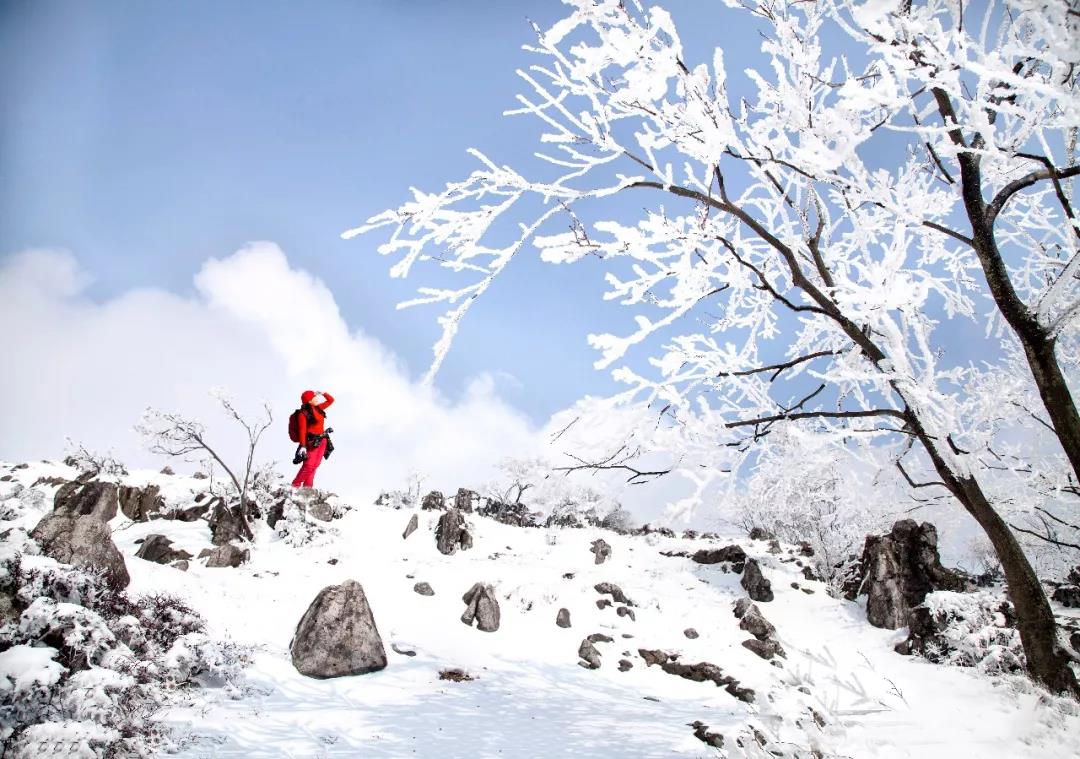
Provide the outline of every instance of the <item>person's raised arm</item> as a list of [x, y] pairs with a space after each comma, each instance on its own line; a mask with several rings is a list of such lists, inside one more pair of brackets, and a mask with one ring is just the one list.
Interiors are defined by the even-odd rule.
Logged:
[[324, 410], [334, 402], [334, 399], [328, 392], [322, 391], [319, 393], [324, 397], [324, 401], [317, 406], [320, 410]]

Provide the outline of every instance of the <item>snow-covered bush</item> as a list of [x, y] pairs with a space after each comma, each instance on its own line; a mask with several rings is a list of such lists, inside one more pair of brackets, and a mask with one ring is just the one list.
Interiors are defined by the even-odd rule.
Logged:
[[[329, 541], [336, 532], [323, 522], [315, 519], [308, 514], [308, 505], [299, 501], [295, 494], [289, 493], [284, 498], [282, 517], [275, 523], [274, 530], [283, 541], [290, 546], [297, 547], [322, 544]], [[330, 509], [336, 517], [342, 515]]]
[[36, 488], [27, 488], [19, 483], [4, 483], [7, 487], [0, 495], [0, 521], [13, 521], [18, 519], [29, 512], [35, 513], [44, 511], [46, 506], [46, 496], [45, 492]]
[[837, 587], [841, 586], [848, 558], [859, 553], [867, 534], [880, 531], [890, 522], [889, 501], [907, 501], [865, 458], [875, 456], [875, 451], [835, 445], [816, 436], [806, 435], [793, 425], [773, 432], [770, 442], [763, 445], [760, 455], [741, 497], [735, 499], [733, 519], [748, 530], [756, 526], [788, 543], [808, 542], [815, 553], [810, 559], [819, 577]]
[[949, 591], [937, 591], [929, 594], [921, 605], [912, 610], [910, 621], [910, 637], [897, 648], [902, 652], [920, 655], [933, 662], [975, 668], [988, 674], [1019, 673], [1024, 669], [1024, 655], [1012, 605], [997, 592], [958, 593]]
[[507, 507], [517, 507], [537, 516], [549, 526], [573, 527], [587, 525], [600, 526], [606, 519], [612, 524], [628, 523], [628, 516], [621, 512], [620, 504], [606, 494], [584, 484], [566, 472], [560, 471], [545, 458], [528, 459], [507, 459], [499, 465], [502, 477], [485, 485], [481, 493], [489, 502]]
[[0, 627], [0, 755], [22, 757], [57, 755], [84, 757], [123, 756], [151, 756], [168, 734], [154, 718], [157, 712], [193, 685], [235, 688], [248, 654], [239, 646], [207, 637], [202, 619], [181, 600], [167, 595], [131, 596], [111, 585], [101, 576], [41, 559], [30, 564], [18, 555], [0, 564], [0, 592], [11, 601], [16, 617]]

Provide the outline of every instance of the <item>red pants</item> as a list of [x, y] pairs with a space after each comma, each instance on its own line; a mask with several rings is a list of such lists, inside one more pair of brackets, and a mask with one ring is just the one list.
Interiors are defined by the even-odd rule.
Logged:
[[316, 470], [322, 462], [324, 455], [327, 442], [324, 437], [315, 448], [308, 450], [307, 456], [292, 484], [293, 488], [306, 487], [313, 487], [313, 482]]

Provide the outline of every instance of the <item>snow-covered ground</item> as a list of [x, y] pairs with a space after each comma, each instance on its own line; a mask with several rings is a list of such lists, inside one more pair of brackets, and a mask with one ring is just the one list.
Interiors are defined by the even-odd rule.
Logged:
[[[113, 520], [114, 539], [127, 559], [133, 593], [167, 591], [181, 596], [206, 617], [212, 634], [256, 647], [244, 695], [236, 700], [211, 689], [193, 708], [173, 709], [165, 718], [185, 739], [180, 757], [542, 757], [795, 756], [991, 758], [1080, 756], [1080, 708], [1068, 700], [1046, 698], [1020, 678], [992, 678], [894, 653], [892, 647], [906, 633], [871, 628], [860, 605], [829, 597], [823, 584], [804, 580], [791, 547], [770, 555], [767, 543], [732, 534], [713, 541], [618, 535], [595, 529], [524, 529], [471, 515], [475, 547], [446, 557], [437, 552], [433, 532], [439, 512], [419, 512], [420, 528], [404, 541], [401, 535], [412, 513], [356, 503], [319, 541], [297, 548], [261, 524], [249, 563], [237, 569], [209, 569], [194, 561], [188, 572], [134, 558], [139, 539], [161, 532], [194, 555], [211, 544], [206, 522]], [[322, 588], [351, 579], [363, 585], [385, 644], [390, 665], [366, 675], [321, 681], [301, 676], [291, 665], [288, 645], [302, 613]], [[734, 543], [760, 562], [775, 591], [775, 601], [758, 604], [788, 655], [775, 666], [741, 646], [750, 635], [740, 629], [731, 604], [744, 595], [738, 575], [660, 553]], [[681, 652], [680, 662], [710, 661], [757, 693], [749, 705], [709, 682], [691, 682], [645, 665], [638, 648]], [[462, 596], [476, 582], [493, 584], [502, 610], [501, 628], [490, 634], [461, 623]], [[170, 501], [182, 500], [205, 487], [205, 480], [136, 472], [126, 482], [159, 484]], [[635, 604], [636, 621], [596, 606], [598, 582], [616, 583]], [[579, 667], [577, 646], [590, 633], [606, 633], [615, 642], [595, 644], [603, 657], [600, 670]], [[710, 748], [693, 736], [694, 720], [725, 736], [725, 749]], [[23, 485], [61, 469], [53, 464], [10, 472]], [[597, 566], [588, 545], [599, 536], [612, 545], [612, 558]], [[462, 668], [477, 679], [465, 683], [439, 680], [445, 668]], [[571, 629], [554, 624], [559, 607], [570, 609]], [[428, 598], [412, 591], [415, 582], [429, 582], [436, 594]], [[29, 511], [21, 518], [30, 529], [42, 513]], [[633, 663], [633, 670], [619, 672], [622, 657]], [[701, 635], [692, 641], [683, 634], [691, 626]]]

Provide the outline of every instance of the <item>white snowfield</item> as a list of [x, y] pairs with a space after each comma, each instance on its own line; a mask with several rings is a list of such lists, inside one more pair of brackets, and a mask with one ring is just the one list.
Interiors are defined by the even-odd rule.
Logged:
[[[510, 527], [470, 514], [475, 548], [444, 557], [435, 549], [434, 526], [440, 512], [420, 512], [420, 528], [405, 541], [401, 536], [412, 512], [358, 504], [313, 544], [294, 548], [261, 523], [249, 563], [237, 569], [209, 569], [194, 560], [188, 572], [134, 558], [138, 539], [161, 532], [194, 555], [211, 544], [205, 522], [113, 520], [114, 537], [132, 574], [131, 593], [167, 591], [182, 596], [208, 619], [209, 633], [257, 648], [244, 696], [235, 699], [210, 689], [194, 708], [175, 709], [164, 716], [180, 735], [187, 735], [180, 757], [579, 757], [710, 757], [995, 758], [1080, 756], [1080, 709], [1070, 700], [1045, 697], [1021, 678], [994, 678], [893, 653], [905, 632], [871, 628], [860, 605], [828, 597], [823, 583], [804, 581], [791, 547], [770, 555], [767, 544], [734, 534], [715, 541], [622, 536], [598, 529], [531, 529]], [[302, 677], [291, 665], [288, 645], [301, 616], [320, 589], [352, 579], [362, 584], [386, 648], [389, 665], [377, 673], [329, 680]], [[776, 667], [739, 645], [749, 637], [731, 611], [733, 602], [744, 595], [738, 575], [659, 552], [717, 547], [736, 542], [760, 562], [776, 600], [758, 604], [788, 655]], [[738, 700], [711, 682], [692, 682], [645, 665], [638, 648], [678, 652], [683, 663], [711, 662], [757, 693], [753, 705]], [[501, 607], [501, 627], [490, 634], [462, 624], [462, 595], [476, 582], [493, 584]], [[160, 484], [170, 503], [190, 498], [206, 481], [139, 472], [124, 481]], [[615, 582], [633, 602], [636, 621], [597, 606], [596, 583]], [[591, 633], [607, 633], [615, 642], [595, 644], [603, 659], [600, 670], [579, 667], [577, 647]], [[710, 748], [692, 735], [695, 720], [724, 736], [724, 749]], [[600, 536], [613, 546], [610, 560], [597, 567], [588, 545]], [[477, 679], [467, 682], [440, 681], [439, 671], [459, 667]], [[28, 485], [48, 468], [36, 465], [15, 474]], [[554, 624], [559, 607], [570, 609], [572, 628], [561, 629]], [[436, 594], [428, 598], [412, 591], [416, 582], [429, 582]], [[629, 672], [618, 671], [623, 657], [634, 664]], [[692, 641], [683, 634], [692, 626], [701, 636]]]

